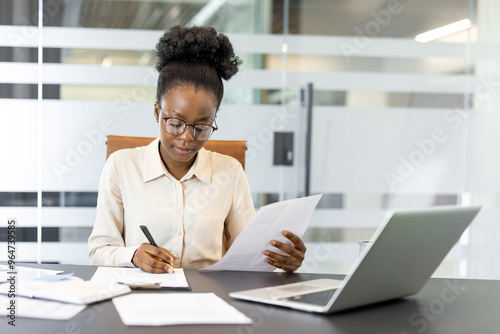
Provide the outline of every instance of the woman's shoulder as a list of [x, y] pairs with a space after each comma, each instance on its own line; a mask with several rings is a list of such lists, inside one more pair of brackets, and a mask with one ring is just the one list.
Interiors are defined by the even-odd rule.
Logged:
[[142, 147], [130, 148], [121, 149], [114, 152], [109, 156], [106, 162], [105, 168], [111, 169], [117, 171], [125, 172], [131, 169], [134, 170], [138, 170], [142, 169], [143, 164], [147, 146]]
[[212, 151], [205, 149], [207, 156], [211, 163], [212, 168], [216, 170], [239, 170], [243, 171], [241, 163], [235, 158], [231, 156]]
[[143, 160], [144, 155], [147, 148], [147, 146], [141, 146], [143, 147], [127, 148], [121, 149], [114, 152], [108, 157], [108, 160], [117, 163], [123, 163], [130, 162], [138, 160]]

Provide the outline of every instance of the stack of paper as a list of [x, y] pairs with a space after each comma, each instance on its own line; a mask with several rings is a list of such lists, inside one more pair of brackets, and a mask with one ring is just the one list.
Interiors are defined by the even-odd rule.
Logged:
[[[16, 296], [15, 301], [15, 317], [22, 317], [46, 319], [61, 320], [65, 320], [70, 319], [87, 307], [84, 305], [78, 305], [53, 301], [44, 300], [19, 297]], [[5, 295], [0, 295], [0, 305], [11, 305], [10, 302], [14, 300]], [[6, 307], [0, 307], [0, 316], [5, 319], [3, 316], [10, 316], [10, 310]]]
[[[50, 275], [54, 275], [64, 272], [62, 271], [51, 270], [45, 269], [33, 268], [20, 266], [16, 266], [16, 279], [29, 280], [34, 279], [38, 279]], [[7, 282], [7, 278], [10, 276], [9, 272], [11, 272], [8, 265], [0, 265], [0, 283]]]
[[[19, 280], [16, 285], [15, 295], [19, 296], [52, 300], [82, 305], [104, 300], [130, 292], [130, 288], [126, 286], [115, 284], [101, 285], [88, 281], [84, 281], [80, 278], [76, 277], [67, 277], [65, 274], [65, 279], [58, 281], [52, 281], [49, 279], [28, 280]], [[10, 285], [9, 283], [0, 284], [0, 294], [9, 294]]]
[[13, 312], [17, 317], [25, 317], [62, 320], [71, 318], [84, 309], [87, 304], [110, 298], [130, 292], [130, 288], [121, 285], [109, 286], [101, 286], [81, 279], [70, 274], [56, 275], [62, 271], [45, 270], [19, 266], [14, 274], [4, 266], [0, 266], [0, 305], [9, 305], [11, 309], [6, 308], [0, 308], [0, 315], [10, 316]]

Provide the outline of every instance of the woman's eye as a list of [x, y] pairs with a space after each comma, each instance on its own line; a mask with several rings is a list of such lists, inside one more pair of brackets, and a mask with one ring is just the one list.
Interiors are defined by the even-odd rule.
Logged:
[[168, 122], [169, 126], [170, 126], [174, 128], [180, 128], [184, 126], [183, 122], [182, 122], [175, 120], [171, 120]]
[[210, 128], [206, 126], [196, 126], [195, 129], [195, 131], [199, 133], [204, 132], [205, 132]]

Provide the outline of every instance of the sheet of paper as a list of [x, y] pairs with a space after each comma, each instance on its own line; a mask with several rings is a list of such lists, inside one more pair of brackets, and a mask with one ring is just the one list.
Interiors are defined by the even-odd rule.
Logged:
[[282, 235], [282, 230], [288, 230], [302, 238], [306, 230], [314, 210], [322, 195], [315, 195], [302, 198], [288, 200], [264, 206], [258, 212], [254, 218], [236, 239], [222, 259], [213, 265], [200, 270], [230, 270], [253, 271], [272, 271], [277, 269], [263, 260], [267, 257], [262, 252], [266, 249], [278, 252], [282, 252], [270, 245], [270, 241], [273, 239], [292, 245], [290, 241]]
[[[36, 291], [45, 288], [50, 289], [51, 286], [58, 286], [56, 285], [50, 284], [54, 282], [45, 281], [41, 279], [29, 279], [27, 280], [22, 278], [17, 280], [17, 277], [15, 281], [16, 285], [16, 296], [19, 296], [31, 298], [35, 298]], [[10, 284], [0, 284], [0, 294], [9, 294]], [[83, 282], [83, 279], [74, 276], [70, 276], [63, 281], [68, 281]]]
[[[64, 271], [51, 270], [45, 269], [29, 268], [31, 267], [16, 266], [14, 271], [17, 273], [16, 275], [18, 279], [22, 279], [26, 280], [37, 279], [44, 277], [48, 275], [56, 275]], [[8, 265], [0, 265], [0, 282], [7, 282], [7, 278], [10, 276], [7, 274], [13, 270], [10, 270]]]
[[212, 293], [152, 293], [142, 294], [136, 293], [119, 297], [113, 298], [113, 303], [123, 323], [127, 326], [154, 326], [188, 324], [250, 324], [252, 320], [217, 296]]
[[[32, 298], [52, 300], [62, 302], [82, 305], [97, 302], [128, 293], [131, 291], [129, 287], [125, 285], [109, 282], [105, 284], [100, 284], [90, 281], [85, 281], [78, 277], [70, 276], [63, 280], [55, 281], [49, 281], [41, 279], [31, 280], [22, 280], [16, 281], [16, 287], [15, 292], [16, 296]], [[0, 286], [0, 294], [8, 295], [11, 291], [11, 285], [8, 283], [2, 283]]]
[[[16, 296], [15, 301], [15, 316], [19, 317], [36, 318], [43, 319], [66, 320], [71, 318], [80, 312], [85, 309], [86, 305], [77, 305], [47, 300], [26, 298]], [[7, 307], [13, 299], [12, 299], [5, 295], [0, 295], [0, 312], [0, 316], [8, 322], [9, 311]]]
[[56, 282], [66, 280], [72, 278], [72, 277], [74, 274], [74, 272], [66, 274], [49, 275], [43, 276], [39, 278], [35, 279], [37, 280], [49, 282]]
[[174, 273], [156, 274], [149, 273], [142, 271], [138, 268], [105, 267], [99, 267], [96, 271], [91, 280], [92, 281], [106, 284], [111, 281], [116, 282], [130, 284], [153, 284], [158, 283], [161, 287], [182, 288], [188, 288], [189, 286], [182, 268], [175, 268]]

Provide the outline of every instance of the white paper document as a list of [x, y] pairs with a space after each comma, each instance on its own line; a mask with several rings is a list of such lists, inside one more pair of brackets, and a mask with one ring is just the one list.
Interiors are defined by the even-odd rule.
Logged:
[[[34, 279], [38, 279], [48, 275], [54, 275], [64, 272], [62, 271], [51, 270], [45, 269], [40, 269], [20, 266], [16, 266], [14, 272], [16, 272], [17, 279], [29, 280]], [[10, 270], [8, 265], [0, 265], [0, 282], [7, 282], [7, 278], [11, 276], [9, 273], [14, 271]]]
[[315, 195], [306, 197], [278, 202], [262, 207], [254, 218], [240, 234], [220, 261], [212, 265], [200, 270], [230, 270], [253, 271], [274, 271], [276, 268], [265, 261], [266, 256], [262, 253], [266, 249], [280, 253], [281, 251], [270, 244], [270, 241], [274, 239], [292, 246], [292, 244], [288, 239], [282, 235], [282, 230], [287, 230], [295, 234], [301, 238], [306, 230], [314, 210], [322, 195]]
[[127, 326], [154, 326], [188, 324], [250, 324], [252, 320], [217, 296], [211, 293], [135, 293], [128, 295], [114, 298], [113, 303], [123, 323]]
[[111, 281], [138, 287], [156, 285], [159, 287], [180, 288], [188, 288], [189, 286], [182, 268], [175, 268], [174, 273], [156, 274], [145, 272], [137, 268], [104, 267], [99, 267], [94, 274], [91, 281], [103, 284], [109, 283]]
[[[58, 281], [48, 281], [43, 279], [29, 280], [22, 280], [16, 281], [15, 295], [24, 297], [51, 300], [75, 304], [88, 304], [108, 299], [130, 292], [130, 288], [124, 285], [113, 283], [99, 284], [89, 281], [85, 281], [81, 278], [69, 276], [62, 280]], [[0, 294], [8, 295], [12, 289], [10, 283], [0, 283]]]
[[[85, 309], [86, 305], [77, 305], [47, 300], [26, 298], [16, 296], [15, 301], [15, 313], [16, 317], [21, 317], [45, 319], [64, 320], [70, 319], [80, 312]], [[7, 323], [10, 310], [7, 307], [13, 299], [8, 297], [7, 295], [0, 295], [0, 314], [5, 320]], [[3, 317], [7, 315], [7, 318]]]

